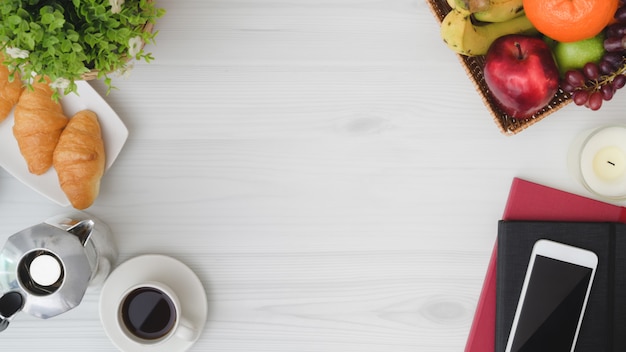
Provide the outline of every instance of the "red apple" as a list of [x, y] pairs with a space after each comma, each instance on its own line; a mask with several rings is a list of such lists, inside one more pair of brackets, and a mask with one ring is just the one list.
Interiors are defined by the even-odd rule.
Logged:
[[551, 51], [547, 44], [540, 38], [522, 35], [505, 35], [495, 40], [490, 47], [485, 58], [484, 76], [486, 83], [495, 99], [505, 113], [514, 118], [525, 118], [531, 116], [549, 103], [559, 88], [559, 72]]

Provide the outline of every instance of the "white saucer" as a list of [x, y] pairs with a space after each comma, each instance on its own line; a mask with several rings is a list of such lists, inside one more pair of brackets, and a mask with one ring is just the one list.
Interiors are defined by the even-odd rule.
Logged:
[[[201, 334], [207, 319], [208, 305], [206, 293], [201, 282], [194, 272], [184, 264], [173, 258], [161, 255], [143, 255], [128, 260], [120, 265], [112, 272], [103, 285], [100, 298], [100, 317], [106, 333], [116, 347], [124, 352], [146, 351], [153, 352], [183, 352], [192, 346]], [[129, 340], [117, 326], [117, 316], [119, 299], [123, 293], [133, 286], [150, 281], [158, 281], [172, 288], [176, 293], [181, 303], [182, 314], [199, 330], [195, 341], [186, 341], [174, 336], [161, 344], [153, 345], [141, 345]]]

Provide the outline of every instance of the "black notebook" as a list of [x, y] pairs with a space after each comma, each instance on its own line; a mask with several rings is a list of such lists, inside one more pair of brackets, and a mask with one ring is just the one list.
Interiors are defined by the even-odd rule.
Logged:
[[498, 259], [496, 271], [496, 331], [495, 352], [503, 352], [506, 346], [533, 246], [538, 239], [547, 239], [594, 251], [598, 257], [598, 264], [576, 345], [575, 352], [626, 351], [626, 225], [617, 223], [546, 222], [522, 221], [500, 221], [498, 227]]

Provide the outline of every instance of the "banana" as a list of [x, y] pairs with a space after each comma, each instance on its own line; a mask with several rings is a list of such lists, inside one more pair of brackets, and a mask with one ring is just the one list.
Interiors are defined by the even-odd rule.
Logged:
[[455, 9], [461, 12], [469, 14], [472, 13], [468, 10], [457, 6], [457, 1], [460, 1], [458, 0], [447, 0], [448, 5], [453, 9]]
[[455, 9], [452, 9], [443, 20], [440, 29], [441, 37], [450, 49], [460, 54], [468, 56], [474, 56], [485, 55], [491, 43], [501, 36], [509, 34], [535, 34], [538, 32], [524, 14], [520, 16], [504, 22], [500, 22], [478, 25], [472, 24], [471, 15]]
[[488, 9], [483, 11], [474, 12], [474, 18], [479, 21], [486, 22], [504, 22], [524, 14], [523, 4], [523, 0], [490, 0], [490, 5]]
[[451, 1], [455, 2], [455, 6], [451, 6], [452, 8], [461, 9], [468, 11], [472, 13], [482, 11], [489, 10], [491, 0], [448, 0], [449, 4]]

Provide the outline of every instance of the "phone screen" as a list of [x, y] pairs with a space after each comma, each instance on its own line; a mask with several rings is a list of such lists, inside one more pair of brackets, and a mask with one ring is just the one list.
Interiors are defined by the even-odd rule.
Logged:
[[570, 352], [575, 336], [593, 269], [539, 255], [536, 255], [525, 297], [522, 306], [516, 331], [512, 345], [511, 352], [537, 352], [541, 351], [560, 352]]

